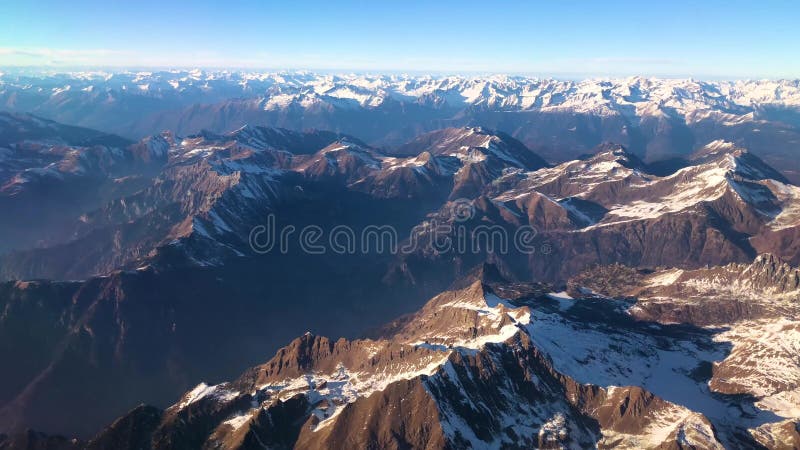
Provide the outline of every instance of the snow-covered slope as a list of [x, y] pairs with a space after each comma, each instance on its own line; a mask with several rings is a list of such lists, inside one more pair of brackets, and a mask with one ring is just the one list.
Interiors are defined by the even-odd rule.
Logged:
[[[800, 362], [796, 357], [800, 348], [800, 271], [772, 255], [764, 254], [748, 264], [737, 264], [693, 270], [665, 269], [649, 273], [621, 267], [607, 267], [580, 275], [571, 281], [574, 291], [637, 298], [625, 307], [628, 313], [640, 320], [668, 324], [687, 323], [703, 326], [712, 332], [714, 342], [729, 345], [723, 359], [708, 358], [713, 364], [708, 385], [710, 391], [727, 395], [748, 395], [754, 397], [756, 408], [771, 412], [783, 419], [797, 421], [800, 415], [797, 405], [800, 398]], [[755, 429], [762, 425], [752, 424]]]
[[308, 106], [320, 102], [350, 102], [355, 106], [370, 108], [378, 107], [388, 100], [416, 101], [455, 107], [464, 105], [505, 110], [566, 110], [610, 115], [627, 114], [642, 116], [656, 116], [677, 113], [690, 116], [689, 120], [699, 120], [713, 114], [735, 120], [750, 120], [755, 107], [774, 105], [786, 107], [800, 106], [800, 86], [797, 80], [760, 80], [708, 82], [689, 79], [664, 79], [635, 77], [620, 79], [592, 79], [573, 81], [499, 75], [491, 76], [419, 76], [399, 75], [317, 74], [306, 72], [255, 73], [251, 72], [218, 72], [198, 70], [126, 73], [84, 72], [60, 74], [27, 75], [8, 72], [0, 75], [0, 95], [17, 91], [56, 99], [78, 92], [86, 96], [123, 91], [130, 95], [159, 98], [177, 93], [203, 94], [208, 98], [237, 94], [264, 97], [264, 108], [278, 108], [293, 104]]

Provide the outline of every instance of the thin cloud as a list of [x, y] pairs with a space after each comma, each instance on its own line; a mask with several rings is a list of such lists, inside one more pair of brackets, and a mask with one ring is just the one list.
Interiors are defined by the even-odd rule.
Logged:
[[128, 52], [106, 49], [69, 49], [47, 48], [18, 48], [0, 47], [0, 63], [10, 65], [22, 65], [39, 64], [56, 65], [79, 64], [96, 64], [113, 59], [125, 58], [131, 56]]

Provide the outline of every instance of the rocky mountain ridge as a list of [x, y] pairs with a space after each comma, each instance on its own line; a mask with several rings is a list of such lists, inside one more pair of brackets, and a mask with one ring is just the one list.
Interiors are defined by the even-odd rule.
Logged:
[[[735, 392], [729, 387], [734, 374], [757, 380], [741, 357], [741, 346], [754, 350], [752, 343], [728, 332], [698, 329], [655, 321], [644, 321], [619, 310], [615, 299], [600, 296], [575, 298], [542, 285], [513, 284], [483, 275], [476, 281], [434, 297], [418, 312], [386, 326], [379, 338], [335, 341], [308, 333], [281, 349], [268, 363], [252, 368], [236, 381], [212, 386], [200, 384], [163, 412], [138, 408], [114, 423], [88, 444], [88, 448], [110, 442], [156, 448], [185, 445], [208, 448], [256, 448], [262, 444], [296, 448], [397, 447], [430, 448], [587, 447], [610, 448], [719, 448], [744, 445], [771, 448], [798, 445], [797, 418], [751, 386]], [[762, 399], [754, 406], [733, 395], [747, 393]], [[711, 375], [701, 374], [701, 368], [716, 358]], [[800, 366], [787, 362], [783, 369], [798, 371]], [[617, 323], [613, 333], [606, 329], [609, 319]], [[693, 394], [706, 397], [706, 401], [690, 400]], [[624, 356], [631, 345], [639, 353]], [[673, 374], [656, 376], [656, 368]], [[662, 365], [642, 364], [649, 359]], [[761, 257], [753, 265], [764, 265]], [[782, 342], [795, 341], [784, 336]]]

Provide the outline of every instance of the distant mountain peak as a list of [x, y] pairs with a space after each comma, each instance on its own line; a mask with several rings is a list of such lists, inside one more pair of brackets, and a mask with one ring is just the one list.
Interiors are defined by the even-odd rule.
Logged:
[[732, 142], [722, 139], [718, 139], [708, 143], [695, 152], [695, 157], [701, 157], [709, 155], [720, 154], [722, 153], [729, 154], [743, 153], [747, 151], [745, 148], [739, 146]]
[[645, 164], [636, 156], [628, 151], [626, 147], [622, 145], [614, 143], [605, 143], [595, 147], [593, 154], [587, 156], [586, 161], [593, 163], [600, 163], [605, 162], [616, 163], [626, 168], [633, 169], [644, 170]]
[[504, 275], [499, 266], [499, 263], [483, 262], [475, 267], [463, 277], [461, 278], [451, 285], [451, 289], [461, 289], [480, 281], [484, 286], [496, 283], [508, 283], [511, 277]]

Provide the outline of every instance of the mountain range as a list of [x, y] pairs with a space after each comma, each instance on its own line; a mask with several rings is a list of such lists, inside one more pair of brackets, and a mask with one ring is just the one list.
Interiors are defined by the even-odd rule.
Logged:
[[[689, 271], [674, 269], [644, 272], [622, 266], [599, 267], [570, 279], [568, 291], [557, 292], [544, 283], [508, 282], [492, 264], [482, 266], [427, 302], [419, 311], [390, 322], [363, 338], [333, 340], [309, 333], [296, 338], [266, 362], [246, 370], [235, 380], [212, 385], [200, 383], [164, 410], [145, 405], [134, 408], [88, 441], [59, 441], [62, 448], [454, 448], [793, 448], [800, 444], [800, 426], [796, 420], [800, 378], [797, 351], [798, 270], [767, 254], [750, 263]], [[694, 311], [678, 320], [666, 305], [681, 308], [690, 304]], [[29, 434], [20, 440], [41, 444], [45, 438]], [[782, 300], [779, 307], [772, 302], [778, 285]], [[743, 293], [750, 311], [738, 309]], [[681, 292], [692, 291], [692, 301], [685, 301]]]
[[[561, 81], [508, 77], [434, 77], [162, 72], [132, 74], [0, 75], [0, 98], [7, 112], [0, 112], [0, 315], [0, 448], [613, 448], [797, 448], [800, 444], [800, 325], [800, 194], [795, 172], [798, 83], [789, 81], [721, 82], [646, 79]], [[254, 242], [255, 230], [347, 229], [359, 236], [373, 226], [393, 230], [399, 250], [311, 251], [302, 238], [265, 250]]]
[[559, 80], [504, 76], [335, 75], [306, 72], [214, 72], [199, 70], [125, 73], [83, 72], [45, 75], [8, 72], [0, 75], [0, 110], [31, 113], [64, 123], [103, 130], [135, 140], [167, 130], [183, 136], [209, 130], [221, 134], [248, 124], [302, 130], [316, 128], [358, 136], [373, 146], [396, 147], [426, 132], [447, 127], [480, 126], [510, 134], [550, 162], [557, 163], [572, 159], [609, 140], [621, 144], [648, 163], [684, 157], [715, 139], [724, 139], [751, 150], [795, 182], [800, 181], [800, 167], [792, 154], [800, 139], [800, 85], [797, 80], [723, 81], [715, 82], [635, 77], [620, 79]]

